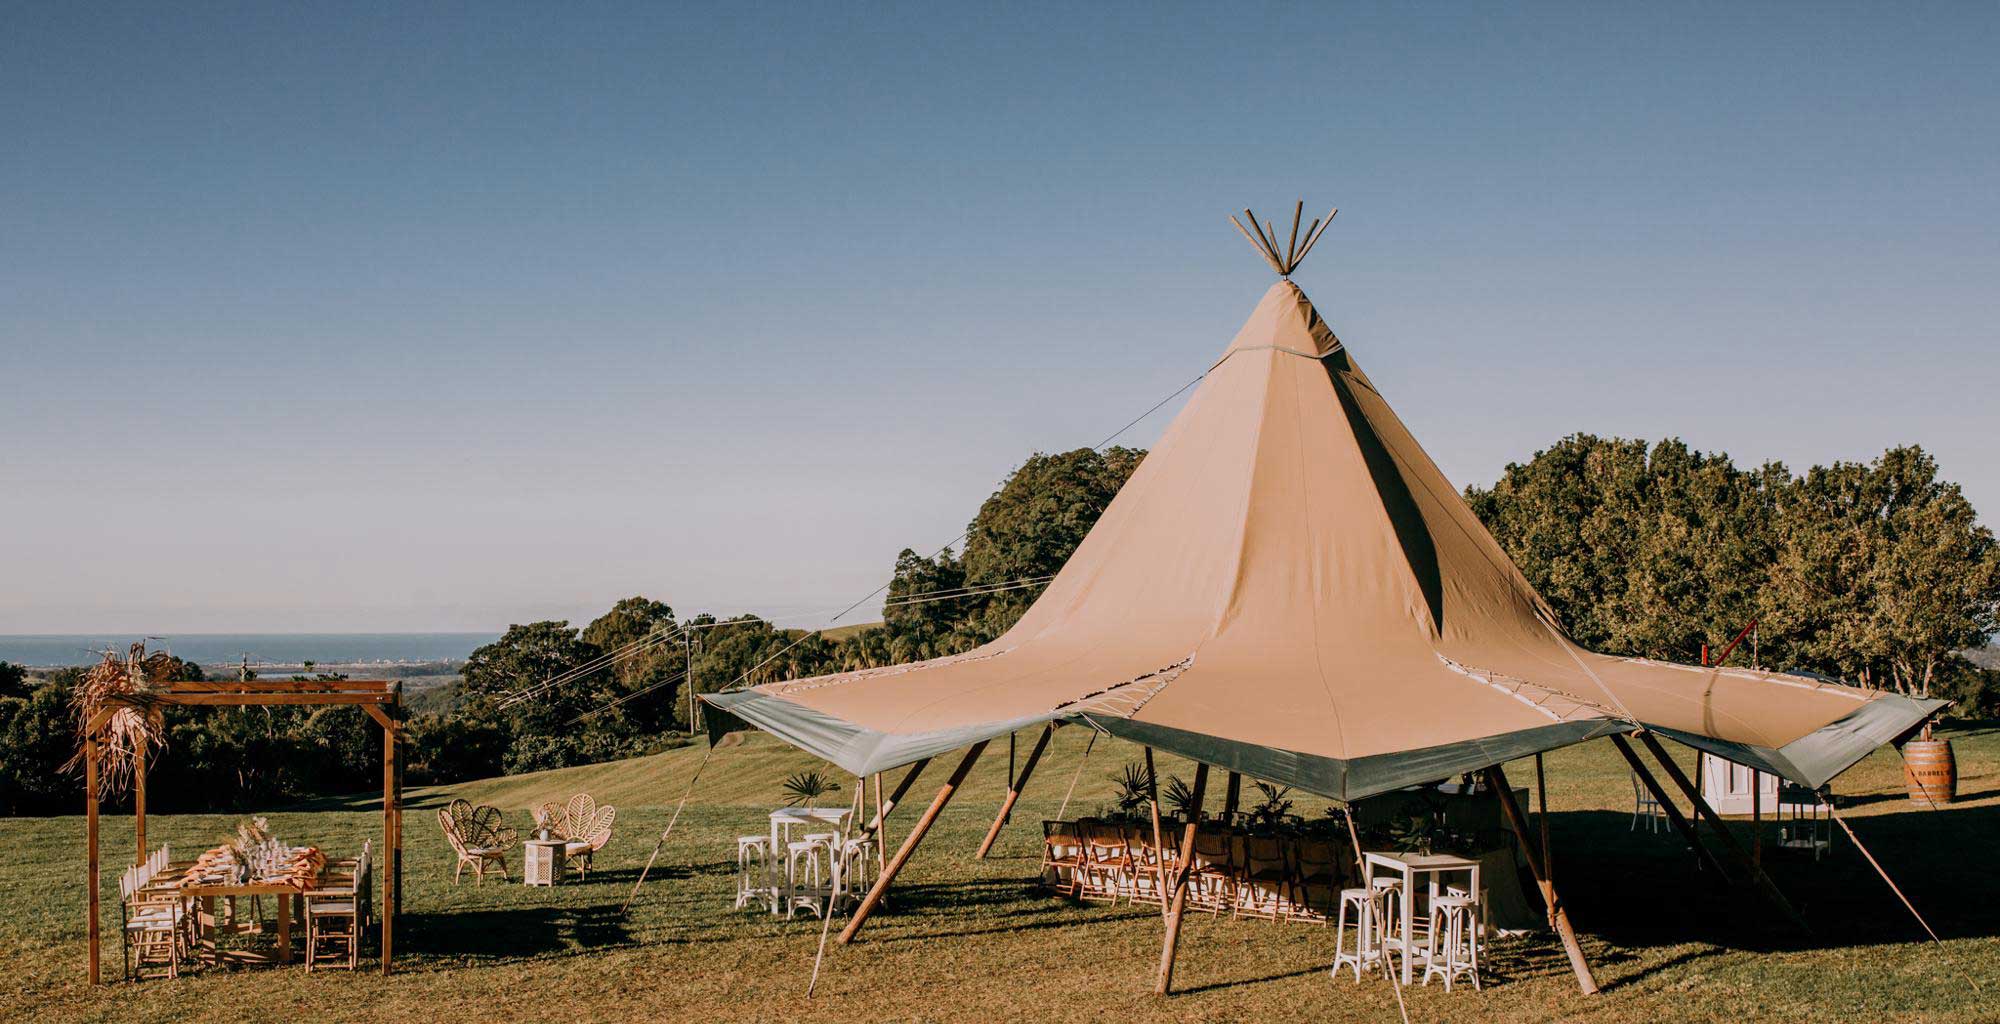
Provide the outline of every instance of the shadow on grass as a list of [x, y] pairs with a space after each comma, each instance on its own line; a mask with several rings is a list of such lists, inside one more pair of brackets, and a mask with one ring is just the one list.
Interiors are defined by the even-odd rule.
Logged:
[[[1806, 935], [1752, 889], [1719, 886], [1707, 873], [1694, 870], [1694, 857], [1678, 836], [1627, 832], [1629, 817], [1620, 812], [1586, 811], [1550, 815], [1556, 884], [1579, 931], [1619, 946], [1667, 945], [1696, 940], [1731, 949], [1789, 952], [1907, 942], [1923, 938], [1921, 929], [1837, 825], [1833, 830], [1833, 847], [1821, 860], [1774, 847], [1775, 828], [1767, 821], [1763, 868], [1814, 929]], [[1947, 807], [1849, 818], [1848, 823], [1943, 938], [2000, 936], [2000, 919], [1984, 910], [2000, 902], [2000, 879], [1989, 872], [1968, 869], [1964, 851], [1993, 849], [2000, 841], [2000, 807]], [[1705, 828], [1702, 833], [1730, 871], [1742, 873]], [[1732, 821], [1731, 828], [1746, 849], [1749, 845], [1749, 823]]]
[[635, 944], [626, 919], [615, 903], [577, 907], [550, 907], [457, 911], [445, 913], [407, 913], [397, 919], [400, 934], [407, 937], [409, 948], [430, 957], [504, 961], [515, 961], [544, 957], [578, 948], [588, 950]]
[[1325, 967], [1312, 967], [1297, 970], [1254, 977], [1213, 982], [1202, 985], [1184, 988], [1176, 988], [1176, 993], [1182, 995], [1239, 988], [1296, 978], [1325, 972]]

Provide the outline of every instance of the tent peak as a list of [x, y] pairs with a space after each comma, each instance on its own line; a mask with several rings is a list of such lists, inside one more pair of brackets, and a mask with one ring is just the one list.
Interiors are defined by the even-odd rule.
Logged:
[[1267, 221], [1261, 222], [1248, 207], [1243, 210], [1244, 216], [1249, 220], [1251, 227], [1247, 229], [1232, 213], [1230, 220], [1265, 260], [1267, 264], [1283, 278], [1288, 279], [1318, 240], [1337, 213], [1337, 208], [1330, 209], [1324, 218], [1316, 219], [1305, 229], [1303, 241], [1300, 231], [1303, 209], [1303, 199], [1296, 202], [1289, 240], [1281, 252], [1274, 224]]

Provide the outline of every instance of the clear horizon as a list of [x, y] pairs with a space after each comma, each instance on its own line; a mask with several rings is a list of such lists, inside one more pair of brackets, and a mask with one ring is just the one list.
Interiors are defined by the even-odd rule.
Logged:
[[[1232, 212], [1342, 211], [1297, 278], [1454, 485], [1482, 484], [1568, 433], [1680, 438], [1748, 464], [1870, 460], [1891, 444], [1922, 443], [1992, 524], [2000, 496], [1992, 386], [2000, 377], [2000, 250], [1998, 10], [1569, 7], [1361, 10], [1034, 7], [998, 12], [734, 7], [714, 14], [655, 8], [284, 9], [225, 4], [195, 8], [15, 8], [0, 16], [5, 231], [0, 233], [1, 634], [492, 632], [540, 618], [582, 622], [638, 592], [691, 612], [827, 615], [885, 582], [898, 550], [942, 545], [1024, 456], [1091, 445], [1210, 365], [1272, 278], [1225, 219]], [[1178, 402], [1119, 439], [1149, 447]]]

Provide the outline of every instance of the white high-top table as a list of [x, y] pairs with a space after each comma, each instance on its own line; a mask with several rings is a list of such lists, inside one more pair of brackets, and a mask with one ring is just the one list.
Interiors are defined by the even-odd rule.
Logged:
[[1443, 875], [1459, 873], [1469, 875], [1469, 892], [1478, 899], [1480, 891], [1480, 861], [1450, 854], [1422, 854], [1411, 852], [1364, 852], [1364, 862], [1367, 872], [1364, 884], [1372, 890], [1375, 875], [1378, 869], [1399, 875], [1403, 881], [1400, 920], [1402, 938], [1397, 945], [1402, 955], [1401, 973], [1403, 986], [1413, 983], [1413, 957], [1416, 947], [1413, 925], [1417, 878], [1422, 877], [1427, 880], [1426, 899], [1437, 899]]
[[[790, 861], [787, 855], [787, 847], [794, 826], [821, 824], [832, 826], [832, 831], [845, 834], [852, 811], [851, 806], [811, 808], [793, 806], [778, 809], [770, 814], [770, 831], [771, 854], [769, 862], [774, 883], [782, 883], [788, 890], [790, 885], [789, 870]], [[839, 855], [836, 847], [835, 858]]]

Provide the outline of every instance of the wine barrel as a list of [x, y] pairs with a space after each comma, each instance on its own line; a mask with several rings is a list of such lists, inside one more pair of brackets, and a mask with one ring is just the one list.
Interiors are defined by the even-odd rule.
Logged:
[[1903, 748], [1906, 786], [1910, 800], [1918, 803], [1943, 805], [1955, 798], [1956, 772], [1954, 752], [1949, 740], [1910, 740]]

